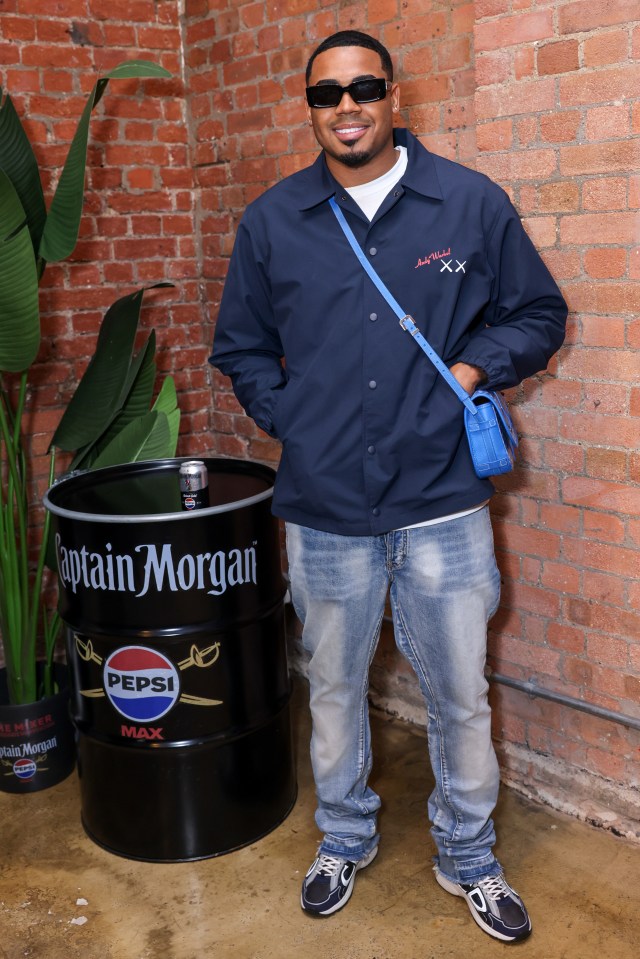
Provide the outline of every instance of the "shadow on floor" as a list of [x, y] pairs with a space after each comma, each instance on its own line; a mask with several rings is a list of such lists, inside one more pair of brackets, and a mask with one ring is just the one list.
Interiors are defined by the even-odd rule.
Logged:
[[[294, 717], [298, 759], [299, 799], [288, 819], [267, 837], [235, 853], [199, 862], [169, 865], [134, 862], [105, 852], [86, 837], [80, 825], [79, 793], [76, 774], [57, 787], [25, 797], [0, 794], [2, 841], [0, 885], [0, 959], [291, 959], [309, 956], [327, 959], [485, 959], [509, 947], [490, 939], [474, 924], [463, 901], [447, 895], [433, 880], [431, 869], [432, 846], [424, 813], [431, 782], [426, 766], [426, 735], [414, 728], [382, 716], [372, 717], [376, 761], [373, 783], [383, 799], [380, 855], [358, 878], [352, 900], [342, 912], [327, 919], [311, 919], [299, 907], [299, 888], [319, 839], [313, 820], [314, 796], [308, 760], [309, 729], [303, 684], [296, 691]], [[640, 848], [531, 803], [504, 788], [496, 816], [500, 840], [497, 852], [513, 885], [525, 899], [532, 917], [534, 934], [516, 948], [521, 959], [636, 959], [638, 952], [636, 921], [640, 875]]]

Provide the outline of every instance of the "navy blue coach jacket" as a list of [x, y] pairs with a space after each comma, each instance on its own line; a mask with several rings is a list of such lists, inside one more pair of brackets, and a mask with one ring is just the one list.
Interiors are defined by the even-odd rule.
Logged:
[[248, 207], [239, 226], [217, 324], [211, 363], [231, 378], [238, 401], [263, 430], [281, 440], [283, 449], [273, 500], [273, 513], [297, 524], [340, 534], [363, 535], [377, 534], [473, 507], [491, 496], [492, 484], [475, 476], [463, 427], [463, 405], [400, 323], [357, 260], [326, 200], [334, 194], [364, 251], [396, 299], [448, 365], [460, 360], [485, 370], [490, 388], [506, 388], [543, 369], [564, 338], [566, 307], [561, 294], [525, 232], [504, 191], [484, 176], [431, 154], [407, 130], [394, 131], [396, 142], [408, 146], [408, 168], [370, 222], [329, 172], [322, 153], [312, 166], [281, 181]]

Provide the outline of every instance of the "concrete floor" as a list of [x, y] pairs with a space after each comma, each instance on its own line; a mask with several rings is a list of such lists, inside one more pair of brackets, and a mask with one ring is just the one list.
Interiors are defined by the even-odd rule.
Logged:
[[[308, 730], [303, 688], [296, 693], [296, 733], [300, 792], [297, 804], [285, 822], [265, 838], [235, 853], [195, 863], [160, 865], [135, 862], [106, 853], [85, 836], [80, 824], [78, 783], [75, 774], [57, 787], [25, 797], [0, 794], [2, 833], [0, 888], [0, 959], [228, 959], [298, 959], [302, 956], [342, 959], [483, 959], [508, 949], [476, 928], [463, 901], [449, 896], [434, 883], [430, 867], [432, 848], [423, 813], [431, 781], [425, 765], [425, 737], [420, 731], [384, 717], [373, 717], [373, 730], [377, 761], [372, 782], [385, 801], [381, 818], [382, 843], [377, 861], [358, 877], [352, 900], [343, 912], [327, 919], [308, 918], [299, 908], [299, 884], [314, 854], [318, 837], [313, 821], [314, 799], [308, 760]], [[640, 881], [640, 848], [528, 802], [504, 789], [496, 817], [500, 838], [498, 853], [510, 879], [525, 900], [533, 919], [534, 935], [514, 948], [523, 959], [636, 959], [640, 950], [637, 921]]]

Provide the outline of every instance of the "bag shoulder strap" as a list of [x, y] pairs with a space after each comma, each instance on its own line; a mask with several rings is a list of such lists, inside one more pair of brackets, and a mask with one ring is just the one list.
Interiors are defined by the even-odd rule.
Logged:
[[398, 317], [401, 327], [412, 335], [417, 343], [459, 399], [471, 413], [476, 414], [477, 409], [470, 396], [458, 382], [420, 331], [411, 316], [404, 312], [366, 257], [333, 195], [328, 201], [350, 245], [364, 269], [378, 290]]

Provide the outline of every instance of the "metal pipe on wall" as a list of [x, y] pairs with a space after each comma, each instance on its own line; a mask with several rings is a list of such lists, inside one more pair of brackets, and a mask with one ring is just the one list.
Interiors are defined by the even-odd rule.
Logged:
[[538, 685], [534, 678], [527, 681], [517, 679], [493, 672], [488, 672], [487, 677], [489, 681], [504, 685], [540, 698], [567, 706], [597, 717], [624, 725], [640, 731], [640, 719], [625, 714], [610, 710], [582, 700], [562, 694]]
[[[593, 716], [620, 724], [640, 731], [640, 718], [633, 717], [622, 713], [610, 710], [582, 700], [559, 693], [541, 686], [532, 678], [526, 681], [517, 679], [492, 671], [487, 671], [487, 677], [489, 681], [510, 687], [533, 696], [557, 703], [586, 713]], [[392, 617], [384, 615], [383, 622], [393, 624]]]

